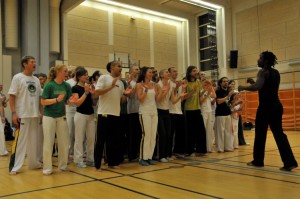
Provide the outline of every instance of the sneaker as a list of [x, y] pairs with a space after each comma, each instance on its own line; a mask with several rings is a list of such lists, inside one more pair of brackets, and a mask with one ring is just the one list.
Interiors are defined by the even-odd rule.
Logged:
[[43, 172], [43, 175], [48, 176], [52, 174], [52, 172]]
[[149, 166], [149, 162], [145, 160], [140, 160], [139, 163], [140, 165], [145, 166]]
[[287, 167], [285, 166], [280, 168], [281, 171], [292, 171], [290, 170], [294, 169], [298, 167], [295, 165], [294, 165]]
[[148, 165], [156, 165], [156, 162], [153, 160], [149, 159], [147, 162], [150, 164]]
[[76, 166], [80, 168], [86, 168], [88, 166], [86, 164], [82, 163], [75, 163]]
[[165, 163], [169, 162], [166, 158], [162, 158], [161, 157], [160, 162]]

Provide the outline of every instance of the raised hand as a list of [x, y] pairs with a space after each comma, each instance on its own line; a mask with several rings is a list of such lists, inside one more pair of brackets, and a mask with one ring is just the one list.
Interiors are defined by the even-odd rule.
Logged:
[[176, 89], [177, 89], [184, 83], [182, 81], [176, 81]]
[[91, 84], [90, 87], [90, 93], [93, 94], [95, 93], [95, 88], [94, 84]]
[[125, 95], [130, 95], [133, 91], [132, 87], [130, 86], [128, 86], [124, 92]]
[[60, 94], [57, 98], [58, 103], [59, 102], [63, 101], [65, 94]]
[[3, 116], [2, 118], [1, 116], [1, 120], [2, 124], [5, 124], [5, 117]]
[[188, 81], [186, 80], [185, 79], [182, 83], [182, 90], [186, 91], [187, 85], [188, 85]]
[[85, 93], [90, 93], [91, 87], [91, 85], [90, 84], [86, 84], [84, 87]]
[[112, 82], [112, 86], [115, 86], [117, 81], [120, 80], [121, 77], [119, 76], [120, 77], [115, 77]]
[[69, 102], [71, 103], [75, 103], [79, 98], [78, 94], [76, 93], [74, 94], [69, 98]]

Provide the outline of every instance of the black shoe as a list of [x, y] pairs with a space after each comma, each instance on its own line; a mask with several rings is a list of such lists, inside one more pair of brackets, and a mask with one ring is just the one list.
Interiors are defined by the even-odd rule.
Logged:
[[298, 167], [295, 165], [291, 166], [286, 167], [286, 166], [280, 168], [281, 171], [292, 171], [290, 170], [294, 169]]
[[249, 162], [246, 164], [249, 166], [259, 167], [263, 167], [265, 165], [258, 165], [253, 163], [253, 161]]

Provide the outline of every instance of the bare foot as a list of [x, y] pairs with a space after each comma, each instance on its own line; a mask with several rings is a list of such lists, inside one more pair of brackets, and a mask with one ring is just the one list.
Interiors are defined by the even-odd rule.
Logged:
[[8, 174], [11, 175], [17, 175], [17, 172], [16, 171], [12, 171]]
[[102, 169], [100, 168], [95, 170], [97, 171], [95, 172], [102, 172]]

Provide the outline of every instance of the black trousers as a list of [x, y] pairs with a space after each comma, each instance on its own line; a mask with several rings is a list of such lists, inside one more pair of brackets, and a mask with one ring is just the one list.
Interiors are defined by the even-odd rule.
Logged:
[[139, 119], [139, 114], [137, 113], [132, 113], [130, 114], [129, 115], [129, 124], [130, 128], [129, 130], [129, 134], [127, 138], [128, 144], [128, 158], [129, 160], [133, 160], [139, 157], [138, 155], [139, 151], [140, 144], [142, 135], [142, 131], [141, 126]]
[[189, 111], [191, 110], [186, 110], [185, 113], [186, 118], [187, 136], [187, 154], [191, 154], [194, 152], [196, 147], [196, 153], [207, 153], [206, 138], [206, 132], [202, 116], [200, 110], [195, 110]]
[[158, 149], [159, 159], [169, 157], [168, 154], [168, 149], [172, 147], [169, 146], [170, 142], [171, 123], [171, 121], [169, 111], [170, 110], [164, 110], [158, 109], [158, 130], [157, 128], [158, 136]]
[[124, 156], [128, 155], [129, 136], [130, 132], [129, 121], [129, 115], [127, 114], [120, 114], [120, 127], [121, 125], [120, 131], [121, 139], [122, 155], [124, 161]]
[[97, 127], [97, 131], [95, 143], [94, 156], [96, 170], [97, 169], [101, 168], [101, 163], [103, 155], [104, 145], [105, 143], [106, 147], [106, 153], [108, 166], [115, 166], [119, 165], [122, 161], [123, 160], [122, 153], [121, 137], [120, 128], [120, 116], [106, 115], [99, 114], [98, 116]]
[[184, 122], [184, 118], [183, 114], [170, 114], [171, 118], [171, 130], [170, 139], [171, 145], [170, 143], [171, 148], [169, 148], [169, 156], [173, 155], [172, 154], [172, 148], [174, 153], [183, 154], [185, 153], [186, 149], [186, 133]]
[[286, 135], [283, 131], [282, 126], [282, 120], [283, 108], [281, 103], [277, 102], [263, 106], [259, 105], [256, 115], [255, 128], [255, 132], [254, 151], [253, 155], [254, 159], [253, 162], [255, 165], [262, 166], [264, 165], [265, 147], [268, 127], [269, 125], [274, 137], [281, 156], [283, 162], [285, 167], [294, 166], [298, 165], [295, 159], [288, 140]]
[[238, 144], [241, 145], [246, 145], [246, 142], [244, 137], [243, 128], [242, 119], [241, 115], [239, 115], [238, 128]]

